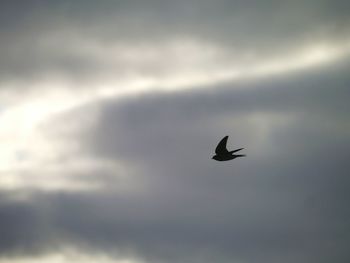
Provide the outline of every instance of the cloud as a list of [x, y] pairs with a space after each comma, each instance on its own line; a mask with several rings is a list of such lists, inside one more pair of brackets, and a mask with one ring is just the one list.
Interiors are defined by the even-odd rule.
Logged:
[[[350, 237], [347, 233], [348, 199], [348, 149], [349, 141], [347, 109], [348, 88], [347, 59], [342, 64], [294, 74], [256, 80], [228, 83], [179, 92], [150, 93], [144, 96], [125, 98], [109, 98], [57, 116], [42, 127], [47, 134], [58, 140], [76, 141], [79, 147], [67, 159], [85, 156], [97, 163], [114, 162], [121, 166], [106, 176], [97, 171], [82, 171], [95, 182], [104, 182], [102, 190], [80, 192], [74, 191], [35, 192], [25, 199], [27, 203], [19, 205], [17, 200], [2, 204], [1, 210], [8, 223], [0, 225], [8, 237], [1, 246], [3, 253], [10, 251], [25, 251], [24, 255], [35, 251], [31, 244], [40, 244], [35, 248], [50, 254], [62, 245], [77, 249], [81, 254], [100, 253], [115, 259], [135, 257], [147, 262], [208, 262], [213, 260], [251, 262], [316, 262], [343, 261], [348, 258], [347, 246]], [[224, 165], [209, 160], [217, 141], [225, 134], [230, 134], [229, 147], [245, 147], [248, 158]], [[88, 114], [90, 106], [95, 114], [93, 123], [71, 125]], [[76, 175], [67, 162], [63, 161], [64, 172], [74, 180]], [[24, 242], [20, 233], [27, 233]], [[15, 218], [28, 218], [20, 221]]]
[[348, 4], [343, 1], [306, 1], [301, 4], [294, 1], [286, 1], [279, 3], [268, 1], [261, 5], [252, 6], [242, 1], [229, 2], [222, 0], [214, 4], [209, 1], [179, 1], [175, 3], [168, 1], [105, 1], [97, 4], [91, 1], [80, 2], [62, 1], [58, 3], [51, 1], [31, 1], [27, 4], [5, 1], [2, 10], [5, 27], [0, 29], [4, 40], [0, 46], [1, 68], [1, 82], [28, 89], [28, 82], [38, 83], [49, 80], [74, 82], [75, 88], [90, 86], [91, 82], [123, 86], [126, 80], [130, 81], [138, 77], [145, 81], [152, 81], [156, 78], [180, 78], [180, 76], [203, 78], [212, 71], [219, 75], [244, 71], [257, 64], [264, 68], [280, 66], [287, 60], [295, 57], [299, 60], [313, 52], [337, 52], [345, 49], [349, 51], [348, 18], [343, 13]]
[[[242, 1], [153, 1], [37, 1], [5, 1], [1, 7], [0, 82], [0, 121], [0, 198], [0, 262], [167, 262], [346, 262], [349, 258], [348, 203], [349, 109], [349, 39], [347, 9], [348, 3], [343, 1], [265, 2], [252, 5]], [[217, 142], [225, 135], [230, 135], [229, 148], [243, 148], [248, 157], [223, 164], [210, 160]]]
[[62, 250], [51, 253], [23, 257], [19, 256], [11, 256], [1, 257], [0, 260], [1, 263], [26, 263], [41, 262], [64, 263], [73, 262], [71, 261], [77, 262], [81, 262], [88, 263], [92, 262], [111, 263], [138, 263], [143, 261], [132, 258], [114, 258], [107, 255], [102, 254], [98, 254], [92, 255], [85, 251], [84, 252], [71, 249], [62, 249]]

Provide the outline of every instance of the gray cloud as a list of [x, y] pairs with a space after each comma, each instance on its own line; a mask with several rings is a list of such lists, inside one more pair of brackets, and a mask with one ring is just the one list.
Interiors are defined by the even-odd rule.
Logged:
[[[73, 134], [82, 144], [82, 151], [98, 158], [120, 161], [137, 172], [132, 174], [124, 171], [133, 181], [147, 182], [146, 187], [131, 193], [120, 192], [111, 185], [108, 191], [91, 193], [39, 194], [33, 196], [28, 206], [13, 203], [1, 206], [0, 210], [7, 223], [0, 226], [10, 242], [1, 242], [2, 253], [19, 248], [32, 250], [31, 245], [43, 240], [51, 244], [77, 246], [89, 251], [103, 251], [112, 255], [135, 254], [149, 262], [208, 262], [212, 261], [231, 262], [235, 260], [245, 262], [346, 262], [349, 258], [347, 246], [350, 240], [348, 224], [349, 211], [347, 201], [350, 197], [347, 188], [350, 182], [347, 174], [350, 139], [347, 101], [349, 97], [347, 68], [348, 61], [340, 65], [332, 68], [327, 67], [292, 75], [238, 83], [225, 83], [222, 88], [210, 87], [195, 91], [153, 94], [122, 100], [105, 100], [92, 107], [100, 107], [100, 116], [95, 128]], [[248, 158], [222, 165], [209, 159], [219, 137], [229, 133], [231, 147], [245, 147]], [[69, 112], [67, 116], [61, 116], [62, 122], [73, 121]], [[42, 231], [42, 221], [46, 221], [47, 231]], [[77, 113], [82, 114], [87, 111], [81, 108]], [[22, 233], [27, 233], [23, 242]], [[56, 249], [53, 245], [46, 249]]]
[[[309, 43], [334, 43], [348, 40], [349, 19], [345, 11], [349, 4], [345, 1], [304, 1], [300, 3], [293, 1], [267, 1], [253, 4], [242, 1], [165, 1], [152, 0], [148, 1], [104, 1], [97, 3], [93, 1], [28, 1], [24, 3], [17, 1], [3, 1], [1, 10], [2, 24], [0, 31], [3, 40], [0, 46], [1, 70], [1, 81], [25, 81], [45, 78], [49, 76], [58, 76], [72, 80], [95, 79], [111, 74], [121, 77], [128, 73], [150, 71], [149, 67], [136, 68], [123, 61], [112, 63], [109, 56], [100, 57], [92, 56], [91, 51], [84, 51], [84, 45], [92, 41], [101, 49], [108, 49], [111, 45], [120, 44], [128, 46], [141, 46], [145, 44], [156, 47], [168, 42], [190, 38], [197, 39], [199, 43], [210, 44], [232, 55], [234, 60], [282, 55], [288, 52], [292, 52]], [[155, 70], [160, 71], [162, 66]]]
[[[349, 56], [333, 64], [297, 72], [209, 85], [171, 92], [150, 92], [123, 98], [100, 99], [63, 113], [54, 114], [39, 127], [59, 145], [77, 144], [78, 148], [59, 159], [61, 178], [73, 178], [80, 182], [90, 181], [103, 186], [103, 190], [48, 192], [2, 192], [0, 196], [0, 255], [19, 254], [24, 256], [58, 250], [65, 247], [76, 247], [87, 253], [102, 252], [116, 257], [136, 255], [147, 262], [302, 262], [349, 262], [348, 246], [350, 239], [348, 199], [350, 134], [349, 129]], [[108, 52], [102, 55], [90, 54], [83, 44], [109, 50], [115, 44], [141, 46], [145, 44], [156, 47], [182, 37], [190, 37], [213, 45], [226, 52], [261, 57], [275, 56], [295, 50], [309, 42], [341, 42], [349, 36], [348, 2], [342, 1], [268, 1], [253, 4], [242, 1], [98, 1], [53, 1], [3, 1], [0, 13], [0, 32], [2, 39], [0, 46], [0, 81], [29, 81], [39, 78], [62, 76], [76, 81], [78, 87], [87, 84], [86, 80], [105, 79], [104, 71], [121, 76], [130, 72], [162, 72], [163, 65], [144, 62], [133, 64], [111, 63]], [[217, 142], [223, 135], [230, 135], [229, 147], [245, 147], [246, 158], [223, 164], [209, 160]], [[71, 159], [70, 164], [82, 156], [89, 160], [114, 162], [122, 167], [115, 170], [96, 168], [92, 170], [80, 169], [72, 171], [65, 161]], [[50, 169], [39, 171], [34, 170], [21, 172], [29, 179], [44, 171], [50, 181]], [[18, 195], [28, 194], [25, 201], [11, 197]], [[85, 120], [94, 117], [97, 110], [97, 119], [85, 124]], [[164, 66], [173, 63], [164, 58]], [[28, 85], [28, 89], [35, 89], [35, 85]]]
[[[345, 186], [349, 184], [347, 173], [349, 166], [347, 160], [350, 142], [347, 130], [349, 122], [346, 113], [348, 108], [346, 100], [349, 96], [347, 67], [347, 61], [335, 69], [325, 68], [287, 77], [274, 78], [252, 83], [230, 84], [225, 88], [212, 92], [213, 88], [195, 92], [155, 95], [118, 103], [113, 101], [103, 104], [99, 127], [94, 135], [95, 141], [94, 148], [98, 155], [126, 161], [127, 165], [141, 167], [143, 172], [135, 177], [151, 182], [151, 188], [136, 211], [145, 211], [150, 217], [150, 224], [141, 229], [156, 235], [157, 228], [171, 240], [179, 237], [170, 230], [180, 234], [180, 243], [171, 243], [173, 248], [184, 243], [192, 252], [192, 247], [201, 248], [207, 245], [213, 249], [213, 254], [226, 255], [229, 260], [235, 258], [249, 262], [311, 260], [318, 262], [337, 254], [340, 262], [348, 256], [343, 241], [349, 239], [346, 218], [349, 213], [346, 203], [348, 196]], [[231, 134], [231, 144], [236, 147], [245, 146], [248, 155], [248, 159], [237, 161], [234, 165], [222, 166], [210, 162], [210, 154], [219, 134]], [[260, 127], [268, 124], [268, 131], [259, 144]], [[249, 121], [255, 114], [262, 115], [261, 122]], [[168, 243], [162, 238], [160, 244]], [[205, 239], [211, 244], [202, 244]], [[273, 119], [280, 114], [281, 119]]]
[[[191, 138], [195, 147], [203, 147], [208, 137], [218, 133], [218, 130], [224, 129], [228, 132], [237, 132], [241, 130], [255, 136], [256, 131], [248, 131], [249, 127], [241, 126], [243, 119], [255, 114], [266, 114], [266, 122], [275, 115], [280, 114], [284, 117], [297, 116], [297, 122], [305, 122], [305, 129], [313, 129], [320, 124], [320, 131], [311, 131], [317, 133], [323, 131], [322, 126], [334, 129], [332, 132], [346, 133], [348, 107], [347, 99], [349, 96], [347, 70], [348, 63], [346, 62], [333, 69], [325, 67], [315, 71], [266, 79], [222, 84], [221, 86], [203, 88], [196, 91], [167, 93], [152, 95], [152, 94], [121, 101], [107, 101], [103, 103], [99, 128], [93, 136], [93, 140], [97, 140], [96, 146], [98, 153], [102, 155], [111, 151], [121, 158], [125, 155], [129, 158], [135, 156], [146, 157], [154, 154], [158, 157], [159, 151], [148, 151], [155, 145], [165, 143], [163, 158], [169, 158], [172, 163], [174, 151], [169, 149], [185, 147], [186, 151], [181, 151], [183, 160], [194, 154], [187, 150], [187, 142], [181, 144], [182, 137]], [[114, 151], [121, 148], [120, 154]], [[199, 148], [206, 153], [206, 148]], [[209, 137], [215, 141], [216, 137]]]

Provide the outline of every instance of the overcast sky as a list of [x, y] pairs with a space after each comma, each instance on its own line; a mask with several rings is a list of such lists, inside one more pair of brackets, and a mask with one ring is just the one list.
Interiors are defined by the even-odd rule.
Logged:
[[[350, 179], [349, 175], [350, 137], [350, 2], [343, 0], [291, 0], [277, 1], [215, 0], [131, 0], [125, 1], [57, 0], [2, 0], [0, 9], [0, 263], [213, 263], [344, 263], [350, 261]], [[228, 149], [242, 148], [247, 157], [227, 162], [217, 162], [211, 159], [218, 141], [229, 134]]]

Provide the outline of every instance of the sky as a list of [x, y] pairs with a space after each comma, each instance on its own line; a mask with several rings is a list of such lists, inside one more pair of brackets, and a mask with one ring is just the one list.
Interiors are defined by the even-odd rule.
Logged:
[[[348, 13], [350, 2], [343, 0], [285, 0], [281, 1], [205, 0], [114, 0], [60, 0], [2, 0], [0, 9], [0, 263], [213, 263], [344, 263], [350, 260], [349, 156], [350, 152], [350, 19]], [[211, 159], [218, 141], [227, 135], [229, 149], [242, 148], [247, 157], [227, 162], [217, 162]]]

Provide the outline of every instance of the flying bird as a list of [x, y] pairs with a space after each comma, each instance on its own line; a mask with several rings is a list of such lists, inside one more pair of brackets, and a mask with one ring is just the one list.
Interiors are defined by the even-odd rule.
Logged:
[[234, 159], [239, 157], [243, 157], [247, 155], [238, 154], [236, 156], [234, 153], [244, 149], [244, 148], [237, 149], [232, 151], [228, 151], [226, 146], [227, 144], [228, 136], [225, 136], [219, 143], [216, 148], [215, 151], [216, 155], [215, 155], [211, 158], [217, 161], [226, 161]]

